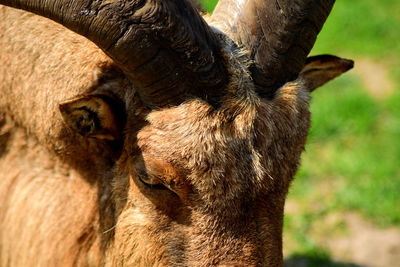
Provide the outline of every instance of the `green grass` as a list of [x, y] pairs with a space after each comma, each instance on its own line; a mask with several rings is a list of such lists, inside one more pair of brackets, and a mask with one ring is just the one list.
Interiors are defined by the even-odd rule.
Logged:
[[333, 205], [337, 208], [344, 209], [358, 210], [369, 216], [381, 225], [400, 224], [400, 212], [396, 212], [400, 206], [400, 169], [399, 165], [400, 153], [400, 118], [398, 108], [399, 95], [393, 95], [386, 100], [378, 101], [371, 98], [353, 76], [349, 75], [347, 77], [332, 83], [316, 91], [313, 97], [311, 108], [313, 122], [305, 152], [303, 156], [303, 163], [292, 189], [293, 197], [301, 200], [303, 189], [300, 187], [307, 186], [307, 190], [318, 190], [318, 185], [326, 179], [334, 179], [343, 180], [340, 187], [332, 188], [332, 192], [335, 196]]
[[211, 13], [214, 9], [218, 1], [214, 0], [203, 0], [201, 1], [203, 5], [207, 11], [207, 12]]
[[[312, 53], [336, 53], [358, 58], [363, 57], [383, 63], [387, 68], [395, 85], [394, 93], [384, 99], [375, 99], [369, 95], [356, 74], [347, 74], [315, 92], [311, 106], [313, 123], [310, 133], [306, 152], [303, 156], [303, 164], [292, 190], [294, 194], [306, 179], [311, 179], [314, 184], [313, 190], [318, 190], [318, 182], [327, 179], [338, 179], [343, 180], [340, 187], [332, 188], [334, 196], [334, 205], [336, 209], [353, 210], [359, 211], [382, 226], [393, 225], [400, 225], [400, 90], [399, 86], [400, 80], [399, 62], [400, 56], [400, 34], [396, 31], [400, 26], [400, 2], [392, 0], [383, 1], [371, 0], [361, 0], [345, 1], [337, 1], [332, 13], [318, 39]], [[322, 157], [325, 161], [313, 164]], [[297, 193], [297, 199], [302, 198]]]
[[319, 36], [315, 48], [315, 52], [322, 53], [336, 53], [345, 51], [354, 55], [361, 55], [379, 59], [383, 57], [400, 56], [400, 38], [397, 30], [400, 26], [400, 3], [396, 0], [387, 0], [383, 1], [375, 0], [351, 0], [353, 1], [337, 0], [332, 12], [325, 25], [323, 30]]

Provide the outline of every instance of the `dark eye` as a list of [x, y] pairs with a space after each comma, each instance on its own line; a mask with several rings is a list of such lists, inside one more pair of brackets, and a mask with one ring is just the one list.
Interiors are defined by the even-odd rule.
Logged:
[[165, 190], [169, 189], [165, 186], [163, 184], [159, 178], [149, 176], [146, 171], [142, 170], [137, 170], [137, 177], [140, 182], [146, 186], [152, 189]]

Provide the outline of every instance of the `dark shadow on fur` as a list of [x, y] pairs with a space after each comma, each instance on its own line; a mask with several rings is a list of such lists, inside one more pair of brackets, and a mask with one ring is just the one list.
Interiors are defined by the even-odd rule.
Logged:
[[[6, 124], [7, 126], [7, 123], [5, 115], [0, 113], [0, 157], [6, 153], [9, 140], [11, 136], [11, 134], [7, 129]], [[4, 128], [6, 129], [3, 129]]]

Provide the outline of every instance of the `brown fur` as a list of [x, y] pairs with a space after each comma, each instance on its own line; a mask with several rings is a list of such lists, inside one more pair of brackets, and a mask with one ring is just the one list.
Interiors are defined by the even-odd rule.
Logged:
[[[189, 99], [181, 105], [157, 110], [147, 110], [136, 95], [134, 88], [107, 56], [85, 39], [45, 19], [0, 6], [0, 115], [0, 255], [0, 266], [216, 266], [282, 266], [282, 229], [284, 201], [292, 178], [297, 168], [309, 127], [309, 90], [303, 86], [302, 76], [280, 88], [272, 100], [261, 99], [254, 91], [254, 86], [247, 69], [249, 62], [240, 50], [231, 49], [229, 40], [222, 40], [226, 45], [225, 55], [230, 64], [231, 84], [220, 108], [216, 109], [200, 99]], [[112, 133], [108, 138], [94, 138], [82, 136], [64, 123], [57, 106], [62, 103], [77, 103], [73, 99], [102, 94], [119, 100], [121, 113], [101, 125], [111, 125]], [[124, 123], [120, 138], [113, 124], [113, 119]], [[111, 113], [110, 109], [101, 109], [104, 116]], [[163, 184], [169, 189], [158, 189], [159, 184]], [[145, 185], [142, 181], [153, 184], [154, 188]], [[99, 101], [93, 108], [103, 105]]]

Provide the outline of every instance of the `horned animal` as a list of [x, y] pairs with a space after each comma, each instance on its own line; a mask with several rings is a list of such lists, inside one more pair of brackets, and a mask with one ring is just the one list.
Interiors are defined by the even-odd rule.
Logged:
[[212, 15], [203, 15], [189, 0], [0, 0], [0, 54], [0, 266], [282, 266], [282, 229], [285, 197], [298, 165], [310, 124], [309, 103], [311, 91], [351, 68], [354, 62], [329, 55], [307, 57], [323, 24], [331, 10], [335, 0], [220, 0]]

